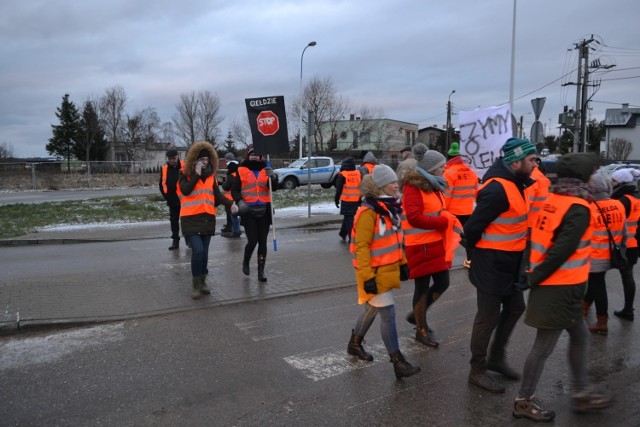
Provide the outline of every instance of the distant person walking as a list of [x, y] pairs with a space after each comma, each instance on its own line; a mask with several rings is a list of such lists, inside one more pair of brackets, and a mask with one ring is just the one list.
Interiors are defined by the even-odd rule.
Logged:
[[232, 202], [225, 198], [220, 190], [215, 178], [218, 162], [218, 157], [214, 148], [208, 141], [198, 141], [193, 143], [187, 152], [184, 165], [180, 176], [178, 193], [181, 203], [180, 219], [183, 234], [189, 243], [191, 251], [192, 299], [198, 299], [204, 294], [210, 294], [210, 289], [205, 285], [208, 272], [208, 254], [211, 237], [215, 234], [216, 206], [220, 204], [231, 206]]
[[[449, 159], [446, 164], [443, 176], [447, 183], [447, 187], [444, 192], [445, 206], [446, 210], [457, 217], [460, 223], [464, 226], [474, 209], [476, 195], [478, 187], [479, 179], [477, 175], [469, 166], [460, 155], [459, 146], [459, 142], [453, 142], [447, 154]], [[463, 266], [469, 269], [471, 256], [470, 251], [466, 248], [466, 258], [463, 262]]]
[[614, 315], [622, 319], [630, 321], [634, 321], [634, 302], [636, 290], [636, 285], [633, 273], [633, 269], [638, 260], [639, 250], [638, 246], [639, 234], [638, 221], [640, 221], [640, 199], [638, 199], [636, 182], [640, 176], [640, 172], [631, 168], [625, 168], [613, 172], [611, 179], [613, 190], [611, 197], [621, 202], [625, 208], [626, 220], [626, 252], [628, 264], [626, 268], [620, 270], [620, 274], [622, 279], [624, 298], [624, 305], [622, 309], [614, 311]]
[[166, 151], [167, 162], [162, 166], [159, 185], [159, 189], [169, 209], [172, 245], [167, 249], [174, 250], [179, 248], [180, 236], [180, 226], [179, 222], [180, 216], [180, 202], [177, 191], [180, 173], [184, 163], [180, 160], [178, 152], [174, 147]]
[[339, 174], [336, 179], [335, 206], [340, 209], [340, 213], [343, 217], [339, 235], [342, 240], [351, 239], [351, 232], [353, 225], [354, 217], [360, 205], [360, 192], [361, 174], [356, 169], [354, 158], [348, 157], [342, 161]]
[[[226, 169], [227, 169], [225, 180], [222, 187], [225, 191], [224, 196], [233, 202], [233, 198], [231, 192], [231, 185], [233, 181], [233, 178], [237, 177], [238, 162], [235, 158], [234, 154], [230, 152], [225, 154]], [[231, 212], [229, 208], [225, 208], [226, 217], [227, 221], [225, 226], [221, 230], [221, 235], [224, 237], [230, 237], [237, 238], [241, 236], [240, 221], [239, 217]]]
[[378, 164], [378, 160], [372, 152], [368, 151], [363, 158], [363, 162], [359, 170], [362, 176], [367, 174], [371, 174], [375, 168]]
[[[527, 235], [527, 214], [529, 210], [529, 200], [524, 190], [533, 183], [529, 176], [535, 164], [535, 146], [527, 139], [509, 138], [502, 147], [503, 155], [496, 160], [484, 175], [483, 184], [477, 193], [476, 208], [464, 226], [464, 233], [471, 251], [472, 260], [469, 277], [472, 284], [476, 287], [477, 299], [477, 312], [474, 320], [470, 345], [472, 356], [470, 362], [471, 368], [468, 383], [494, 393], [505, 393], [505, 388], [490, 375], [487, 370], [497, 372], [510, 379], [519, 379], [519, 374], [506, 364], [506, 345], [515, 326], [525, 309], [522, 287], [515, 285], [521, 280], [520, 275]], [[489, 345], [495, 329], [495, 335], [489, 349]]]
[[401, 150], [402, 157], [402, 161], [398, 165], [396, 169], [396, 173], [401, 191], [403, 190], [405, 175], [409, 171], [415, 170], [416, 162], [416, 155], [422, 156], [428, 149], [425, 144], [419, 143], [411, 147], [406, 147]]
[[395, 308], [392, 290], [400, 287], [400, 282], [409, 279], [409, 271], [402, 247], [403, 237], [400, 218], [402, 211], [399, 200], [397, 177], [393, 170], [384, 164], [375, 168], [372, 174], [368, 174], [362, 179], [361, 190], [364, 200], [356, 215], [351, 244], [352, 261], [355, 268], [359, 304], [363, 304], [365, 309], [358, 318], [347, 348], [348, 353], [366, 361], [373, 361], [373, 356], [366, 352], [362, 344], [364, 337], [375, 319], [376, 315], [380, 312], [381, 320], [380, 329], [383, 342], [393, 364], [395, 374], [398, 379], [416, 374], [421, 369], [411, 365], [400, 352], [395, 319]]
[[610, 182], [599, 173], [591, 176], [588, 189], [594, 201], [590, 205], [593, 228], [593, 234], [591, 240], [590, 268], [589, 270], [587, 290], [583, 302], [583, 316], [586, 318], [591, 305], [595, 302], [597, 323], [589, 325], [589, 331], [604, 335], [608, 334], [608, 297], [605, 278], [607, 271], [611, 269], [610, 240], [610, 233], [614, 242], [619, 245], [623, 243], [626, 223], [626, 219], [624, 207], [621, 202], [610, 198], [611, 188]]
[[530, 272], [528, 278], [530, 289], [525, 324], [536, 328], [536, 338], [524, 365], [521, 386], [513, 406], [512, 416], [542, 422], [552, 421], [556, 412], [544, 408], [535, 394], [546, 361], [553, 351], [563, 331], [567, 331], [569, 335], [568, 354], [573, 382], [572, 409], [576, 414], [609, 407], [612, 399], [588, 384], [587, 369], [589, 337], [582, 314], [581, 302], [586, 290], [590, 267], [591, 239], [593, 230], [590, 203], [592, 199], [587, 184], [595, 168], [595, 157], [590, 153], [564, 154], [557, 162], [558, 181], [553, 187], [531, 230]]

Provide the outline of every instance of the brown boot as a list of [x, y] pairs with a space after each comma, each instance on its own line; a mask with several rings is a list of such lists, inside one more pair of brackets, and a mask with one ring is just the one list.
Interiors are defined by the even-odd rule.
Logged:
[[590, 332], [599, 334], [603, 335], [607, 335], [608, 333], [608, 316], [606, 315], [597, 315], [596, 318], [597, 319], [595, 324], [592, 324], [588, 326], [588, 328]]
[[583, 318], [586, 318], [588, 315], [592, 303], [588, 302], [583, 300], [582, 302], [583, 312], [582, 310]]
[[439, 342], [435, 340], [433, 336], [430, 332], [425, 326], [420, 328], [416, 328], [416, 341], [417, 341], [429, 347], [438, 348]]

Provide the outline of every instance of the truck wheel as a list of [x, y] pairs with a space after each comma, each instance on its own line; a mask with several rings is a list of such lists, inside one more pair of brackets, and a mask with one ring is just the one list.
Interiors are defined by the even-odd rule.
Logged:
[[328, 189], [332, 187], [333, 185], [333, 183], [322, 183], [321, 186], [323, 189]]
[[282, 187], [287, 190], [292, 190], [296, 188], [297, 186], [297, 180], [293, 177], [287, 177], [283, 182]]

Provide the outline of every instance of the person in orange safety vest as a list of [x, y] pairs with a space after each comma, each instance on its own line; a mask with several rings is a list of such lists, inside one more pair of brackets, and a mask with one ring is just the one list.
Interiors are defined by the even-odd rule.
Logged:
[[180, 236], [180, 227], [179, 223], [180, 213], [180, 201], [177, 194], [177, 190], [180, 173], [184, 163], [179, 158], [178, 152], [174, 147], [166, 151], [167, 163], [162, 167], [159, 185], [159, 189], [169, 208], [169, 213], [172, 243], [168, 250], [174, 250], [179, 248]]
[[361, 176], [360, 172], [356, 170], [355, 162], [353, 158], [349, 157], [342, 161], [339, 174], [336, 179], [335, 206], [340, 209], [340, 214], [344, 216], [339, 233], [340, 238], [344, 241], [348, 238], [350, 239], [355, 214], [360, 206], [360, 192], [359, 188], [361, 181]]

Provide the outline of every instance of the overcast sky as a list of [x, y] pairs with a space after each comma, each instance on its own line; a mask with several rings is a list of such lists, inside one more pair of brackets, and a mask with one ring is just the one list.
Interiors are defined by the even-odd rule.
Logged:
[[[457, 125], [458, 111], [506, 104], [509, 100], [513, 0], [468, 0], [446, 1], [410, 0], [330, 0], [316, 1], [294, 0], [205, 0], [177, 2], [173, 0], [3, 0], [0, 5], [0, 142], [12, 144], [15, 157], [47, 156], [45, 146], [51, 136], [51, 124], [58, 124], [55, 112], [66, 92], [79, 108], [89, 96], [99, 96], [115, 85], [123, 86], [129, 100], [126, 111], [132, 113], [150, 106], [155, 108], [163, 122], [170, 121], [181, 94], [208, 90], [219, 95], [222, 103], [223, 137], [232, 121], [243, 117], [245, 98], [284, 94], [287, 104], [299, 94], [301, 53], [309, 41], [316, 41], [318, 45], [305, 50], [302, 79], [331, 77], [338, 93], [349, 98], [353, 104], [381, 108], [388, 118], [424, 125], [445, 125], [447, 98], [453, 89], [453, 125]], [[576, 87], [562, 84], [576, 82], [578, 57], [575, 44], [594, 35], [592, 59], [599, 58], [602, 65], [615, 64], [606, 74], [593, 74], [603, 80], [593, 99], [591, 117], [603, 121], [606, 108], [619, 108], [623, 102], [640, 108], [640, 0], [595, 1], [521, 0], [517, 2], [514, 115], [523, 115], [527, 133], [533, 122], [530, 99], [546, 96], [546, 103], [540, 118], [548, 132], [555, 127], [563, 105], [576, 106]]]

